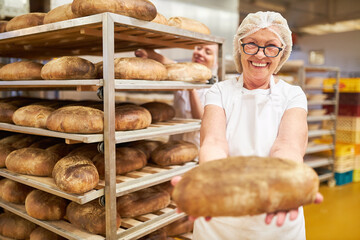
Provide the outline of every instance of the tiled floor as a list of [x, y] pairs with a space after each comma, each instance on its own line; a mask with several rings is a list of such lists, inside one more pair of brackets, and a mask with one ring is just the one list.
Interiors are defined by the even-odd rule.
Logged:
[[307, 237], [307, 240], [360, 240], [360, 182], [343, 185], [341, 186], [329, 187], [325, 184], [320, 186], [320, 191], [324, 197], [324, 202], [318, 205], [316, 204], [309, 205], [304, 207]]

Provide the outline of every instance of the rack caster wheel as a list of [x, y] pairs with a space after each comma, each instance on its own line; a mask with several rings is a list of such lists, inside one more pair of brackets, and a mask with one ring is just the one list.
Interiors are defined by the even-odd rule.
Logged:
[[104, 92], [103, 94], [104, 90], [103, 92], [103, 87], [99, 87], [97, 90], [97, 95], [99, 99], [103, 100]]
[[105, 196], [101, 196], [99, 199], [99, 204], [103, 207], [105, 207]]
[[100, 142], [99, 144], [98, 142], [97, 148], [98, 152], [103, 153], [104, 153], [104, 142]]

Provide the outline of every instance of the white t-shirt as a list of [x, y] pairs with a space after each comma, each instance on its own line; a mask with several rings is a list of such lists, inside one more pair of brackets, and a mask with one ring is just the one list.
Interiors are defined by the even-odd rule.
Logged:
[[[275, 84], [273, 76], [270, 82], [270, 89], [260, 89], [250, 90], [243, 88], [242, 74], [238, 79], [232, 79], [217, 83], [207, 92], [206, 97], [205, 105], [216, 105], [224, 109], [226, 116], [226, 136], [228, 143], [230, 156], [269, 156], [270, 150], [277, 136], [280, 122], [285, 111], [291, 108], [304, 108], [307, 112], [307, 102], [305, 94], [300, 87], [291, 85], [281, 80]], [[287, 240], [294, 239], [299, 240], [305, 239], [305, 226], [303, 210], [300, 206], [298, 218], [292, 222], [287, 218], [282, 227], [277, 227], [274, 218], [270, 225], [265, 224], [265, 214], [253, 216], [239, 217], [217, 217], [208, 222], [201, 218], [195, 220], [194, 233], [194, 239], [214, 240], [223, 239], [229, 240], [233, 239], [272, 240], [286, 239]]]

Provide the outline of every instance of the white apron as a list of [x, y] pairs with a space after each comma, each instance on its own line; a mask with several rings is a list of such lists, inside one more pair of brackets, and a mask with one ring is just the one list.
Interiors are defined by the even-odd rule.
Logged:
[[[270, 85], [270, 89], [262, 89], [248, 90], [243, 87], [243, 80], [241, 75], [236, 84], [235, 95], [232, 100], [226, 103], [228, 105], [224, 107], [227, 120], [226, 137], [229, 144], [229, 156], [268, 156], [271, 148], [276, 138], [282, 116], [284, 112], [282, 97], [277, 91], [275, 85], [274, 78], [271, 76]], [[270, 225], [265, 224], [265, 214], [255, 216], [237, 217], [216, 217], [207, 223], [202, 217], [195, 221], [193, 240], [204, 239], [202, 240], [220, 239], [229, 240], [233, 239], [240, 240], [244, 239], [255, 240], [278, 240], [283, 239], [290, 240], [294, 239], [299, 240], [305, 239], [305, 225], [302, 206], [300, 207], [298, 216], [296, 220], [290, 221], [288, 215], [283, 227], [276, 227], [276, 218], [273, 219]]]

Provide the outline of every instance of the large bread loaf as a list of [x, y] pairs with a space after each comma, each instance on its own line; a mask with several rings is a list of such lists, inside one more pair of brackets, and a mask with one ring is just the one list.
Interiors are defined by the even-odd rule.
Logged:
[[0, 68], [0, 79], [3, 80], [7, 81], [18, 80], [41, 80], [41, 70], [43, 66], [44, 65], [36, 62], [26, 61], [18, 61], [20, 62], [16, 62], [8, 64]]
[[74, 0], [72, 4], [72, 11], [77, 15], [82, 16], [86, 16], [106, 12], [111, 12], [143, 20], [149, 21], [153, 20], [156, 16], [157, 11], [155, 6], [151, 2], [147, 0], [99, 0], [95, 1], [91, 0]]
[[1, 180], [0, 181], [0, 198], [8, 202], [19, 204], [23, 204], [24, 203], [27, 196], [27, 195], [34, 189], [28, 186], [14, 181], [9, 179], [3, 179]]
[[0, 102], [0, 122], [9, 123], [13, 123], [12, 117], [14, 113], [18, 108], [18, 107], [13, 105], [9, 103]]
[[29, 237], [31, 233], [37, 226], [36, 224], [29, 221], [12, 213], [8, 212], [1, 214], [0, 215], [0, 235], [13, 239], [29, 239]]
[[[135, 148], [123, 147], [120, 147], [116, 148], [116, 174], [118, 175], [127, 173], [136, 170], [143, 168], [147, 163], [146, 155], [140, 150]], [[104, 178], [105, 174], [105, 170], [104, 155], [102, 154], [98, 154], [98, 155], [94, 157], [93, 161], [99, 173], [100, 178]]]
[[26, 106], [20, 108], [15, 111], [12, 117], [13, 122], [17, 125], [24, 126], [40, 128], [46, 128], [46, 124], [47, 120], [50, 115], [55, 109], [51, 107], [40, 105], [36, 105], [35, 104]]
[[46, 150], [37, 148], [23, 148], [14, 151], [9, 154], [6, 159], [5, 164], [7, 168], [11, 171], [18, 173], [23, 174], [38, 176], [52, 176], [52, 171], [55, 165], [59, 158], [60, 157], [56, 154]]
[[157, 164], [162, 166], [166, 166], [180, 164], [188, 162], [194, 160], [198, 155], [198, 149], [196, 145], [192, 143], [184, 141], [170, 141], [156, 148], [151, 154], [151, 161]]
[[198, 63], [190, 62], [183, 62], [181, 63], [177, 63], [169, 64], [165, 65], [167, 69], [168, 74], [167, 79], [170, 80], [175, 81], [196, 82], [206, 83], [212, 76], [212, 74], [211, 70], [202, 64]]
[[65, 4], [57, 7], [48, 12], [45, 16], [43, 22], [45, 24], [62, 21], [72, 19], [77, 17], [75, 16], [77, 15], [73, 14], [71, 7], [72, 4], [70, 2], [69, 4]]
[[178, 207], [190, 216], [198, 217], [203, 216], [236, 216], [255, 215], [265, 213], [269, 213], [297, 208], [300, 206], [314, 202], [319, 186], [319, 180], [316, 172], [305, 164], [295, 162], [295, 161], [266, 157], [230, 157], [225, 159], [211, 161], [201, 164], [197, 167], [192, 169], [184, 174], [180, 182], [176, 185], [172, 196]]
[[67, 200], [52, 194], [45, 192], [36, 189], [29, 193], [26, 198], [25, 203], [25, 208], [28, 215], [37, 219], [44, 220], [61, 220], [65, 216], [66, 212], [66, 207], [68, 203]]
[[80, 194], [84, 193], [95, 188], [98, 184], [99, 180], [99, 176], [98, 172], [96, 168], [90, 159], [77, 155], [73, 155], [75, 156], [65, 157], [59, 160], [54, 167], [52, 175], [54, 179], [56, 185], [62, 190], [66, 192]]
[[151, 155], [151, 152], [156, 149], [156, 148], [162, 144], [162, 142], [161, 141], [147, 140], [140, 140], [138, 141], [132, 142], [128, 144], [129, 147], [136, 148], [144, 152], [146, 156], [147, 160], [149, 160]]
[[91, 79], [96, 78], [97, 74], [96, 69], [94, 64], [87, 60], [79, 57], [73, 56], [65, 56], [52, 60], [44, 65], [41, 71], [41, 76], [43, 79], [54, 80], [79, 79]]
[[152, 119], [152, 123], [157, 122], [169, 121], [175, 117], [175, 109], [171, 106], [170, 105], [163, 102], [158, 102], [154, 101], [156, 102], [150, 102], [140, 105], [143, 107], [147, 109], [151, 114]]
[[58, 143], [56, 144], [51, 146], [45, 149], [48, 151], [50, 151], [56, 154], [61, 158], [66, 156], [68, 154], [75, 148], [75, 144]]
[[43, 24], [43, 20], [46, 14], [47, 13], [37, 13], [33, 12], [35, 13], [22, 14], [24, 15], [17, 16], [13, 18], [8, 22], [6, 27], [6, 31], [18, 30], [19, 29], [31, 27], [41, 25]]
[[115, 130], [118, 131], [134, 130], [147, 128], [151, 123], [151, 115], [149, 111], [145, 108], [140, 106], [134, 105], [120, 105], [122, 106], [117, 106], [115, 109]]
[[30, 235], [30, 239], [28, 240], [66, 240], [66, 239], [57, 234], [46, 229], [41, 227], [37, 227], [32, 231]]
[[10, 145], [6, 144], [1, 144], [0, 142], [0, 168], [6, 167], [5, 166], [5, 161], [7, 157], [12, 151], [16, 150], [16, 148], [15, 148]]
[[[71, 202], [68, 206], [66, 210], [66, 215], [68, 220], [74, 225], [95, 234], [106, 235], [105, 207], [99, 205], [99, 200], [95, 200], [82, 205], [74, 202]], [[117, 214], [116, 225], [118, 229], [121, 224], [121, 217]]]
[[140, 215], [145, 214], [159, 210], [166, 207], [170, 204], [170, 195], [166, 191], [162, 191], [157, 188], [147, 188], [131, 193], [127, 194], [118, 198], [117, 199], [117, 210], [121, 217], [134, 217]]
[[186, 233], [190, 232], [193, 230], [194, 222], [189, 220], [187, 216], [184, 217], [166, 226], [162, 229], [166, 234], [168, 236], [175, 236]]
[[211, 33], [209, 28], [204, 24], [196, 20], [183, 17], [172, 17], [168, 19], [168, 22], [171, 27], [172, 26], [179, 28], [185, 29], [191, 31], [197, 32], [205, 34], [209, 34]]

